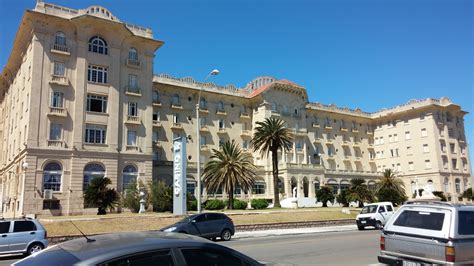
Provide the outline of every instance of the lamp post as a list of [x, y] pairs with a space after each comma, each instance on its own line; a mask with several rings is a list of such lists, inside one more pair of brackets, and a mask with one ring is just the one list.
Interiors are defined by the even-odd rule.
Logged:
[[[200, 162], [200, 118], [199, 114], [200, 100], [202, 88], [200, 87], [199, 86], [198, 100], [196, 106], [196, 137], [197, 167], [197, 195], [197, 212], [201, 214], [201, 183]], [[220, 73], [219, 70], [215, 69], [208, 74], [204, 80], [205, 83], [211, 75], [217, 75]]]

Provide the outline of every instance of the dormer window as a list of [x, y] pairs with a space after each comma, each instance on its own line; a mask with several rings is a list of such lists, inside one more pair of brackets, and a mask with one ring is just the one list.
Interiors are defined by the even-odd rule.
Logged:
[[89, 52], [92, 52], [106, 55], [108, 54], [108, 50], [106, 41], [102, 38], [97, 36], [93, 36], [89, 41]]
[[57, 32], [55, 36], [55, 45], [64, 46], [66, 46], [66, 37], [64, 33], [62, 32]]
[[134, 48], [130, 48], [129, 53], [129, 59], [132, 60], [138, 61], [138, 53], [136, 49]]

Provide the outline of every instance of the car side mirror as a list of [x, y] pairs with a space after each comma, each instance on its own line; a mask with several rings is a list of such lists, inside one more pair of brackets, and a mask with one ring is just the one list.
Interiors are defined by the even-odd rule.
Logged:
[[194, 219], [190, 221], [192, 222], [190, 223], [196, 223], [196, 220]]

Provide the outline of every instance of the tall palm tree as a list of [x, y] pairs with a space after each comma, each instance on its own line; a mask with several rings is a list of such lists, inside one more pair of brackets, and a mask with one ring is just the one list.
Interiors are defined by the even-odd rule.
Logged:
[[373, 201], [373, 197], [372, 192], [367, 188], [369, 187], [365, 184], [365, 180], [361, 178], [354, 178], [349, 182], [351, 182], [350, 193], [349, 197], [350, 201], [357, 201], [358, 203], [359, 208], [361, 208], [364, 206], [364, 202], [369, 202], [369, 203]]
[[278, 151], [282, 150], [289, 151], [292, 144], [292, 134], [290, 130], [285, 127], [285, 121], [272, 117], [271, 118], [267, 118], [262, 122], [257, 122], [253, 138], [251, 142], [254, 151], [260, 151], [262, 156], [268, 156], [271, 152], [272, 160], [273, 183], [274, 191], [274, 207], [280, 207], [278, 184]]
[[397, 178], [395, 174], [392, 169], [384, 169], [383, 176], [379, 178], [379, 181], [375, 193], [379, 201], [390, 201], [396, 205], [400, 204], [407, 200], [407, 197], [405, 191], [405, 187], [404, 183], [401, 179]]
[[245, 191], [252, 189], [256, 175], [255, 172], [256, 168], [253, 162], [252, 156], [248, 153], [243, 152], [233, 139], [232, 142], [227, 141], [220, 150], [213, 149], [212, 152], [211, 160], [206, 163], [203, 173], [203, 181], [207, 190], [215, 190], [221, 188], [227, 192], [229, 198], [228, 203], [228, 209], [233, 209], [234, 194], [234, 189], [238, 187]]

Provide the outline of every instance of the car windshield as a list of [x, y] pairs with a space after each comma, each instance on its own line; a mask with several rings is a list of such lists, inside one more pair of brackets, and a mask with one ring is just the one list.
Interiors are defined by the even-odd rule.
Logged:
[[376, 212], [377, 206], [378, 205], [371, 205], [363, 207], [362, 212], [361, 210], [361, 214], [374, 213]]

